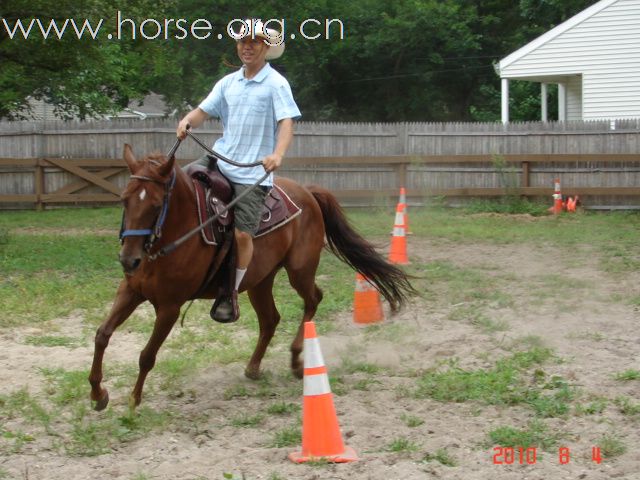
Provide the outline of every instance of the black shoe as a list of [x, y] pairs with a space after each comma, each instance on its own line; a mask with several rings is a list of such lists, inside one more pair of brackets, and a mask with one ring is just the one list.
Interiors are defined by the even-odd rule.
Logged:
[[231, 323], [237, 321], [239, 317], [239, 310], [237, 298], [238, 293], [235, 289], [231, 295], [217, 298], [216, 299], [211, 309], [210, 314], [211, 318], [216, 321], [222, 323]]

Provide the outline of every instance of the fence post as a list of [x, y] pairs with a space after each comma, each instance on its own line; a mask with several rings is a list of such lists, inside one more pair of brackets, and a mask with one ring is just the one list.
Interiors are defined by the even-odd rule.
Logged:
[[407, 162], [398, 163], [397, 166], [397, 177], [399, 184], [400, 185], [396, 185], [398, 192], [401, 187], [407, 187], [407, 173], [408, 159]]
[[45, 188], [43, 159], [38, 158], [35, 166], [34, 175], [34, 180], [36, 199], [36, 210], [40, 211], [44, 210], [44, 204], [42, 201], [42, 197], [45, 192]]
[[521, 186], [522, 188], [526, 188], [530, 186], [530, 162], [528, 161], [523, 161], [522, 164], [522, 171]]
[[[400, 149], [399, 154], [408, 160], [409, 143], [408, 122], [403, 122], [398, 124], [398, 131]], [[408, 187], [407, 182], [407, 168], [408, 166], [406, 162], [402, 162], [397, 165], [397, 175], [396, 177], [399, 184], [395, 187], [399, 191], [400, 188]]]

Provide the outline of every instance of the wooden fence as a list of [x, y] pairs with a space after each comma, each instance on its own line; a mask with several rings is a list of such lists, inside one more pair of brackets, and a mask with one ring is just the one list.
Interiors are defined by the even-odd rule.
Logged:
[[[618, 122], [499, 124], [361, 124], [301, 123], [296, 126], [296, 139], [280, 173], [303, 183], [320, 184], [332, 190], [344, 204], [355, 205], [395, 204], [400, 186], [406, 186], [411, 203], [422, 202], [426, 197], [441, 196], [459, 203], [470, 197], [498, 196], [506, 194], [551, 198], [555, 178], [560, 176], [565, 195], [579, 194], [586, 206], [635, 208], [640, 204], [640, 121]], [[128, 177], [124, 163], [120, 158], [123, 144], [130, 143], [139, 155], [155, 150], [167, 151], [175, 139], [175, 119], [164, 120], [79, 123], [0, 123], [0, 208], [44, 208], [48, 205], [116, 203]], [[201, 155], [201, 149], [188, 139], [178, 150], [179, 161], [183, 164]], [[197, 132], [210, 144], [222, 134], [219, 123], [210, 121]]]

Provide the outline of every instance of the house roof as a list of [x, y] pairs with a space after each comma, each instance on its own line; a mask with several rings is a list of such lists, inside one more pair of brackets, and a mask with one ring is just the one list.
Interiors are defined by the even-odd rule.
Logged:
[[582, 11], [561, 24], [550, 30], [511, 54], [504, 58], [499, 63], [499, 72], [528, 54], [556, 38], [565, 32], [578, 25], [619, 0], [600, 0], [600, 1]]
[[[104, 116], [107, 118], [137, 118], [141, 119], [150, 118], [161, 118], [166, 116], [175, 114], [175, 109], [171, 111], [160, 95], [152, 92], [144, 97], [143, 99], [130, 101], [126, 108], [116, 113]], [[37, 100], [30, 97], [28, 101], [29, 107], [22, 111], [26, 119], [35, 120], [54, 120], [60, 118], [55, 115], [55, 107], [41, 99]]]

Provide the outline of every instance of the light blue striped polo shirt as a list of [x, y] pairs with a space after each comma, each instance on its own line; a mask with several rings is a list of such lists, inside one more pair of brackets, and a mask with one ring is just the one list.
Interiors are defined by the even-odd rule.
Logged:
[[[276, 144], [276, 133], [279, 120], [288, 118], [299, 119], [301, 114], [294, 100], [290, 86], [287, 80], [267, 63], [254, 78], [247, 80], [244, 76], [244, 66], [239, 70], [224, 77], [216, 83], [211, 92], [199, 107], [209, 115], [221, 119], [223, 126], [223, 136], [214, 143], [213, 150], [237, 162], [248, 163], [259, 161], [273, 152]], [[265, 172], [262, 166], [247, 168], [233, 166], [218, 160], [219, 168], [232, 182], [243, 184], [254, 184]], [[261, 184], [269, 187], [273, 182], [273, 173]]]

